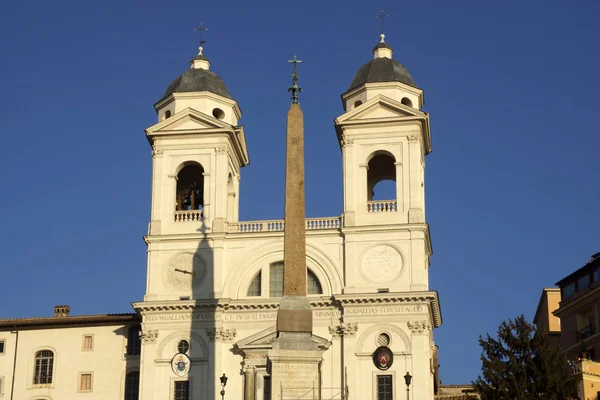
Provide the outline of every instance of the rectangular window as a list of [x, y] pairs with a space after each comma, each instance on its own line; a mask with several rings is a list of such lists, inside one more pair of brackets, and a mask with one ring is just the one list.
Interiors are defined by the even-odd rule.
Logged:
[[189, 400], [189, 381], [175, 381], [174, 384], [174, 395], [173, 399], [176, 400]]
[[600, 281], [600, 268], [598, 268], [594, 270], [593, 275], [593, 281], [595, 282]]
[[4, 339], [0, 339], [0, 354], [4, 354], [5, 352], [5, 341]]
[[264, 382], [263, 380], [264, 385], [263, 396], [263, 400], [271, 400], [271, 377], [269, 376], [264, 376]]
[[577, 284], [577, 290], [579, 291], [589, 287], [590, 281], [590, 276], [591, 275], [587, 274], [578, 279]]
[[82, 350], [86, 351], [90, 351], [93, 350], [93, 335], [84, 335], [83, 337]]
[[79, 387], [78, 391], [81, 392], [88, 392], [92, 391], [92, 374], [90, 373], [80, 373], [79, 380]]
[[270, 297], [283, 297], [283, 276], [284, 272], [283, 267], [283, 263], [279, 263], [275, 264], [272, 264], [270, 268]]
[[393, 400], [393, 379], [392, 375], [377, 375], [377, 400]]
[[565, 299], [573, 295], [576, 291], [575, 286], [575, 282], [572, 282], [562, 288], [562, 299]]

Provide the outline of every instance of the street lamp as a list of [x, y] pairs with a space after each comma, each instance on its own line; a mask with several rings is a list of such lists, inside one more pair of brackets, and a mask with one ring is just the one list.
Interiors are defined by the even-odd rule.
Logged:
[[225, 387], [228, 379], [224, 373], [220, 378], [220, 382], [221, 382], [222, 389], [220, 393], [222, 397], [223, 400], [224, 400], [225, 391]]
[[404, 377], [407, 389], [407, 400], [409, 400], [409, 390], [412, 378], [408, 371]]

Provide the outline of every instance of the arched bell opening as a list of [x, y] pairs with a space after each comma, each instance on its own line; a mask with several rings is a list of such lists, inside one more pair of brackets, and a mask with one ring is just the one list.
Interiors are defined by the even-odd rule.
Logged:
[[395, 157], [389, 152], [382, 151], [375, 153], [368, 163], [367, 182], [367, 191], [368, 201], [381, 200], [396, 200], [396, 172]]
[[176, 202], [176, 211], [193, 210], [202, 210], [204, 206], [204, 168], [199, 163], [190, 163], [182, 168], [177, 175]]

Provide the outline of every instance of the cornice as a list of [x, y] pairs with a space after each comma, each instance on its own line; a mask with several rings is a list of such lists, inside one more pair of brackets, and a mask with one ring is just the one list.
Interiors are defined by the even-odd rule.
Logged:
[[16, 318], [14, 319], [0, 319], [0, 331], [4, 328], [14, 329], [33, 328], [41, 329], [58, 325], [115, 325], [124, 324], [132, 322], [139, 322], [139, 316], [130, 312], [129, 314], [114, 314], [92, 315], [53, 317]]
[[429, 232], [429, 227], [427, 223], [402, 223], [400, 224], [378, 225], [350, 226], [346, 226], [342, 227], [342, 233], [346, 234], [353, 233], [373, 232], [390, 231], [396, 231], [401, 230]]
[[[439, 327], [442, 322], [437, 291], [422, 291], [417, 292], [372, 293], [366, 294], [340, 294], [333, 296], [309, 297], [310, 304], [313, 309], [329, 309], [333, 308], [342, 309], [348, 307], [352, 308], [356, 306], [369, 305], [415, 304], [422, 303], [428, 304], [435, 328]], [[132, 303], [133, 309], [142, 314], [158, 312], [188, 311], [205, 312], [232, 312], [241, 311], [278, 310], [280, 298], [270, 299], [240, 299], [236, 300], [228, 299], [200, 300], [184, 300], [140, 302]]]
[[341, 98], [344, 104], [348, 98], [356, 95], [369, 89], [387, 88], [396, 87], [402, 90], [413, 94], [421, 97], [421, 103], [419, 108], [423, 107], [424, 103], [424, 93], [423, 89], [416, 87], [411, 86], [400, 82], [369, 82], [361, 85], [351, 90], [345, 92], [341, 94]]
[[154, 104], [155, 111], [174, 101], [178, 99], [188, 99], [192, 100], [197, 99], [207, 98], [219, 103], [233, 107], [236, 115], [236, 119], [240, 119], [243, 115], [240, 107], [237, 101], [233, 99], [229, 99], [219, 95], [209, 92], [175, 92], [163, 98]]
[[[577, 297], [572, 299], [568, 299], [568, 301], [563, 307], [564, 299], [559, 304], [559, 308], [553, 312], [554, 315], [560, 318], [560, 317], [573, 310], [573, 308], [579, 308], [583, 302], [589, 302], [600, 298], [600, 285]], [[590, 300], [593, 296], [594, 299]]]

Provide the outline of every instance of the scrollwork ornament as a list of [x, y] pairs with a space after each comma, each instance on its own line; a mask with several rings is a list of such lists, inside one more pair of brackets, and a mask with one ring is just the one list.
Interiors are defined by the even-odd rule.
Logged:
[[158, 330], [147, 330], [149, 331], [139, 333], [140, 338], [142, 339], [144, 343], [153, 342], [155, 342], [159, 335], [159, 334]]
[[208, 337], [211, 341], [221, 341], [225, 342], [234, 340], [237, 335], [237, 329], [213, 328], [207, 328], [206, 333]]
[[163, 150], [158, 149], [154, 144], [152, 147], [152, 157], [155, 158], [163, 155]]
[[358, 330], [358, 323], [342, 323], [338, 326], [339, 325], [333, 325], [329, 327], [329, 331], [332, 336], [339, 337], [347, 336], [350, 337], [354, 336]]
[[421, 136], [422, 135], [417, 134], [413, 134], [409, 136], [408, 137], [408, 141], [411, 142], [416, 142], [420, 140]]
[[347, 146], [351, 146], [354, 144], [354, 140], [349, 138], [345, 135], [342, 135], [341, 137], [340, 144], [342, 148], [345, 148]]
[[430, 325], [425, 321], [416, 321], [412, 322], [408, 322], [407, 325], [409, 329], [410, 329], [412, 333], [421, 333], [430, 329]]

